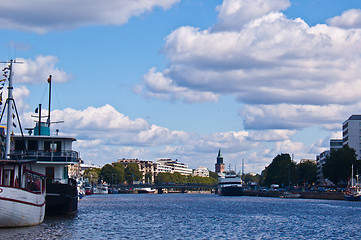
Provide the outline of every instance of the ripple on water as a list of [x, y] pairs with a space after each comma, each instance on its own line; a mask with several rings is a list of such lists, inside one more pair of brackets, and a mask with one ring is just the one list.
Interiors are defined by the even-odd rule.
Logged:
[[358, 229], [361, 223], [360, 215], [361, 203], [351, 203], [343, 201], [268, 198], [248, 197], [224, 197], [208, 194], [186, 194], [140, 195], [135, 194], [123, 195], [94, 195], [85, 197], [80, 201], [78, 214], [70, 218], [58, 217], [48, 218], [40, 225], [28, 228], [0, 229], [0, 239], [144, 239], [270, 239], [361, 239], [361, 234]]

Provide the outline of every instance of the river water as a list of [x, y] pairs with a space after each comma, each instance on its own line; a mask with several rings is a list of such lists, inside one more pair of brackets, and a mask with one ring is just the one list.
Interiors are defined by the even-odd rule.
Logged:
[[355, 202], [324, 200], [292, 199], [249, 197], [228, 197], [211, 194], [121, 194], [117, 195], [97, 195], [87, 196], [80, 201], [77, 215], [70, 217], [46, 217], [43, 223], [33, 227], [0, 229], [0, 239], [121, 239], [361, 239], [361, 202]]

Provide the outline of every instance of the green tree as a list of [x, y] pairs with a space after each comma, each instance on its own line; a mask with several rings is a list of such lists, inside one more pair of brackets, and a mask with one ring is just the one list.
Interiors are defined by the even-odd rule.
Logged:
[[332, 150], [329, 156], [327, 157], [322, 169], [324, 177], [329, 179], [331, 181], [336, 184], [342, 185], [346, 185], [348, 180], [351, 176], [351, 169], [353, 164], [355, 172], [360, 171], [361, 169], [361, 161], [357, 159], [355, 150], [347, 145], [345, 145], [340, 149], [336, 150]]
[[90, 184], [95, 184], [99, 181], [100, 175], [100, 173], [101, 169], [99, 168], [90, 168], [92, 169], [88, 169], [84, 171], [83, 177], [84, 179], [88, 179]]
[[134, 181], [138, 181], [143, 177], [142, 174], [139, 169], [138, 164], [134, 163], [129, 163], [127, 167], [125, 169], [125, 179], [128, 184], [134, 183], [132, 182]]
[[293, 183], [296, 183], [296, 178], [295, 169], [296, 165], [291, 159], [290, 155], [288, 154], [280, 154], [275, 157], [270, 165], [265, 168], [262, 172], [263, 185], [269, 186], [272, 184], [277, 184], [281, 186], [288, 186]]
[[118, 173], [114, 167], [110, 164], [107, 164], [103, 166], [100, 173], [100, 176], [102, 180], [109, 184], [114, 184], [116, 180]]
[[298, 176], [298, 185], [307, 185], [315, 183], [317, 180], [317, 167], [316, 163], [309, 161], [305, 161], [305, 162], [297, 164], [296, 169]]
[[247, 173], [243, 175], [243, 179], [246, 183], [251, 182], [257, 182], [255, 183], [260, 184], [261, 180], [261, 175], [259, 174], [254, 175], [254, 174]]
[[113, 163], [113, 166], [117, 173], [116, 180], [114, 181], [118, 184], [123, 184], [125, 180], [125, 168], [123, 164], [121, 163]]

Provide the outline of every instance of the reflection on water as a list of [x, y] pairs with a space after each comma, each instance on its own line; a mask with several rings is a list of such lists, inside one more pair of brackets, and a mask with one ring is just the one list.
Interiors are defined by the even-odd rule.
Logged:
[[123, 195], [94, 195], [85, 197], [80, 201], [77, 215], [70, 217], [46, 217], [42, 224], [34, 227], [0, 229], [1, 239], [141, 239], [238, 239], [242, 238], [255, 239], [361, 239], [361, 233], [359, 229], [361, 222], [360, 212], [361, 208], [361, 202], [332, 201], [327, 200], [286, 199], [249, 197], [224, 197], [208, 194], [168, 194], [158, 195], [154, 194], [146, 195], [137, 194]]

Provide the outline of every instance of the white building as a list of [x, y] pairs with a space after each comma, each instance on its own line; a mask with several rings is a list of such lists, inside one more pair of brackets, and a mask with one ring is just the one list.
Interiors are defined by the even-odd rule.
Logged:
[[359, 159], [361, 158], [361, 115], [351, 115], [343, 124], [343, 145], [347, 145], [351, 148], [355, 149], [357, 156], [358, 160]]
[[178, 162], [177, 160], [167, 159], [158, 159], [156, 163], [157, 173], [162, 173], [166, 172], [173, 173], [177, 172], [183, 175], [192, 175], [192, 169], [189, 169], [187, 165], [183, 163]]
[[200, 167], [196, 168], [193, 172], [193, 176], [208, 177], [209, 177], [209, 172], [208, 168], [204, 167]]

